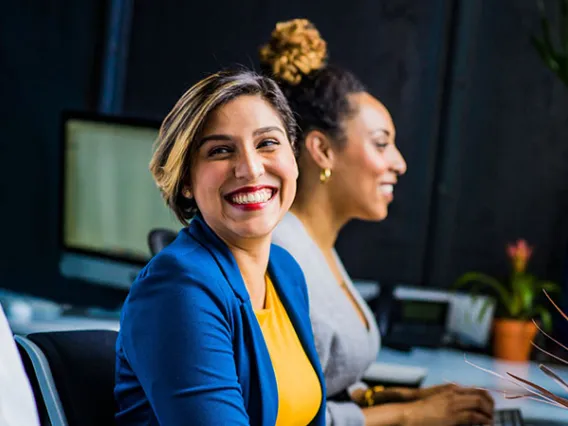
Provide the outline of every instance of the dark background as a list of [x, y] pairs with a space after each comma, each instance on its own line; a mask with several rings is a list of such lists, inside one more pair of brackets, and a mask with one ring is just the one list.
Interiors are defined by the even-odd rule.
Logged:
[[[400, 180], [389, 218], [382, 223], [353, 222], [341, 234], [337, 248], [353, 278], [446, 287], [461, 273], [472, 268], [500, 276], [508, 271], [504, 244], [523, 237], [536, 247], [530, 270], [544, 278], [561, 280], [568, 244], [568, 89], [543, 65], [530, 44], [530, 35], [538, 31], [538, 11], [534, 0], [373, 0], [327, 1], [221, 0], [210, 2], [136, 0], [119, 48], [123, 53], [122, 74], [118, 72], [115, 111], [124, 116], [162, 119], [182, 93], [205, 74], [236, 63], [258, 68], [257, 48], [267, 40], [275, 22], [303, 16], [313, 21], [329, 44], [330, 61], [353, 70], [390, 109], [397, 125], [398, 144], [408, 163], [408, 173]], [[110, 9], [119, 0], [65, 0], [49, 1], [13, 0], [3, 4], [0, 20], [0, 66], [1, 192], [0, 286], [65, 302], [111, 306], [121, 301], [125, 293], [62, 279], [58, 273], [59, 116], [64, 109], [99, 111], [104, 89]], [[544, 3], [553, 11], [557, 2], [551, 0]]]

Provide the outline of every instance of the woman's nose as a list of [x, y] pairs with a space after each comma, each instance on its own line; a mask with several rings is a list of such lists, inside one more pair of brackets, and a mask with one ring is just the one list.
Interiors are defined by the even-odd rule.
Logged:
[[261, 156], [256, 153], [256, 151], [251, 152], [244, 152], [238, 157], [237, 162], [235, 166], [235, 175], [237, 179], [244, 179], [252, 181], [256, 179], [264, 174], [264, 167]]

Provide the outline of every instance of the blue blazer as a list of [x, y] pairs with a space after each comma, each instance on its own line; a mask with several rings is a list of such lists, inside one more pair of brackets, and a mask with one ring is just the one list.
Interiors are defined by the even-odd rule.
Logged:
[[[232, 425], [275, 426], [278, 409], [278, 397], [276, 380], [268, 351], [237, 264], [226, 244], [210, 229], [201, 216], [197, 216], [188, 227], [181, 230], [176, 240], [157, 255], [145, 266], [133, 284], [122, 311], [120, 332], [117, 343], [115, 398], [117, 403], [116, 421], [118, 426], [145, 425]], [[322, 386], [322, 403], [312, 425], [325, 425], [325, 383], [315, 346], [310, 322], [307, 289], [302, 271], [291, 255], [282, 248], [271, 245], [268, 272]]]

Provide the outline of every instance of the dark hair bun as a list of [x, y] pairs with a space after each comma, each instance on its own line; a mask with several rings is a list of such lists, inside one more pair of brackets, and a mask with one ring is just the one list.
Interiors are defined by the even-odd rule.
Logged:
[[292, 85], [298, 84], [304, 76], [308, 75], [313, 71], [322, 69], [326, 65], [327, 51], [326, 43], [321, 37], [319, 32], [311, 22], [306, 19], [296, 19], [278, 23], [272, 33], [269, 43], [260, 48], [260, 62], [272, 71], [274, 78], [284, 81]]

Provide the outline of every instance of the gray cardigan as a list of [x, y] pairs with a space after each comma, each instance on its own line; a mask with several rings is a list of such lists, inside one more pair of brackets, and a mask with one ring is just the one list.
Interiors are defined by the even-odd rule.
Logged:
[[[346, 389], [352, 389], [358, 386], [365, 386], [360, 381], [363, 374], [372, 362], [376, 361], [380, 343], [379, 333], [372, 313], [353, 285], [339, 258], [335, 255], [347, 286], [363, 312], [369, 325], [369, 330], [365, 327], [350, 301], [345, 295], [329, 266], [322, 252], [309, 235], [300, 220], [291, 213], [287, 213], [273, 234], [273, 242], [289, 251], [300, 265], [304, 273], [308, 287], [311, 320], [317, 350], [324, 372], [328, 397], [335, 395]], [[360, 408], [353, 402], [327, 402], [326, 424], [338, 426], [364, 426], [364, 417]]]

